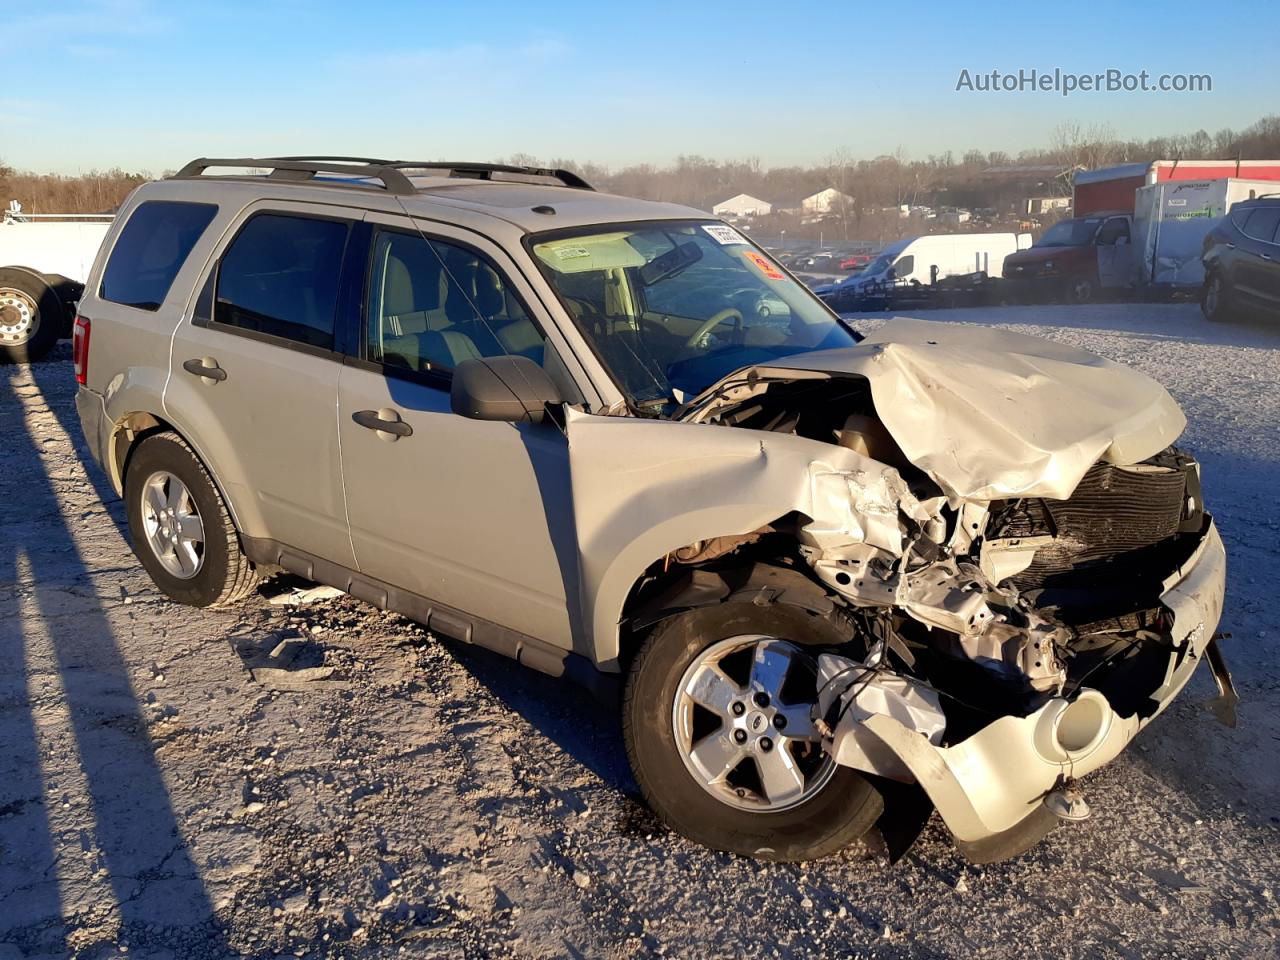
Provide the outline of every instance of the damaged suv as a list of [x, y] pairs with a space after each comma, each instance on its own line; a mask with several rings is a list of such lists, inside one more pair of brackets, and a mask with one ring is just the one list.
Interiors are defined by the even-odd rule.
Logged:
[[966, 856], [983, 862], [1013, 855], [1088, 809], [1074, 782], [1114, 758], [1178, 693], [1203, 658], [1213, 667], [1221, 716], [1231, 721], [1234, 694], [1214, 638], [1223, 603], [1226, 556], [1201, 494], [1198, 464], [1175, 444], [1186, 422], [1166, 390], [1138, 372], [1067, 346], [993, 329], [896, 319], [864, 339], [738, 231], [693, 209], [599, 194], [569, 172], [488, 165], [290, 158], [194, 161], [173, 178], [139, 187], [112, 226], [81, 302], [74, 346], [80, 418], [94, 455], [125, 500], [135, 552], [162, 592], [197, 607], [234, 602], [274, 570], [289, 570], [557, 676], [622, 679], [625, 747], [644, 797], [672, 828], [711, 847], [774, 859], [808, 859], [836, 851], [885, 820], [921, 824], [935, 806]]

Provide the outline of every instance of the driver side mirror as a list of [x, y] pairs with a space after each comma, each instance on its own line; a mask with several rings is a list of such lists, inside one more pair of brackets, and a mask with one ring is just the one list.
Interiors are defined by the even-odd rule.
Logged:
[[461, 361], [452, 373], [451, 408], [454, 413], [472, 419], [494, 421], [539, 423], [546, 417], [546, 405], [563, 402], [560, 392], [543, 368], [527, 357], [509, 355]]

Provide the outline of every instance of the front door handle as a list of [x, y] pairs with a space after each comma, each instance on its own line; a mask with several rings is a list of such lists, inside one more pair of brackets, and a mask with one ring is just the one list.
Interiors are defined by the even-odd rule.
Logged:
[[218, 366], [217, 361], [210, 357], [195, 359], [189, 359], [183, 363], [184, 370], [207, 381], [220, 382], [227, 379], [227, 372]]
[[399, 414], [396, 410], [389, 408], [383, 408], [379, 410], [361, 410], [353, 413], [352, 418], [355, 423], [367, 429], [373, 430], [378, 433], [381, 438], [393, 442], [401, 437], [407, 437], [413, 434], [412, 426], [401, 419]]

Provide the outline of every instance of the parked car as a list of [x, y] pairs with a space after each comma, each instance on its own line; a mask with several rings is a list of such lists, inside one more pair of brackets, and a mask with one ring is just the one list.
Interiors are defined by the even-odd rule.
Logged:
[[[543, 672], [605, 687], [619, 679], [625, 750], [643, 795], [670, 827], [710, 847], [771, 859], [804, 859], [832, 853], [870, 830], [883, 812], [921, 827], [932, 803], [966, 855], [980, 863], [1013, 855], [1087, 809], [1075, 781], [1113, 759], [1176, 695], [1202, 660], [1212, 665], [1228, 712], [1232, 689], [1216, 643], [1226, 559], [1191, 456], [1174, 446], [1186, 422], [1166, 390], [1135, 370], [1061, 344], [992, 328], [897, 319], [864, 340], [735, 228], [690, 208], [597, 194], [571, 172], [518, 167], [291, 158], [196, 162], [130, 196], [96, 260], [75, 325], [76, 404], [89, 449], [123, 499], [135, 555], [165, 596], [198, 607], [231, 604], [251, 593], [261, 574], [283, 569], [417, 619], [434, 633], [487, 647]], [[233, 163], [259, 175], [213, 174]]]
[[870, 264], [873, 260], [875, 255], [870, 253], [866, 254], [852, 254], [842, 260], [839, 265], [840, 269], [846, 271], [859, 270]]
[[1205, 238], [1202, 257], [1205, 275], [1201, 301], [1204, 316], [1213, 321], [1227, 320], [1248, 314], [1256, 314], [1271, 320], [1280, 319], [1280, 194], [1236, 203], [1229, 215], [1220, 220]]

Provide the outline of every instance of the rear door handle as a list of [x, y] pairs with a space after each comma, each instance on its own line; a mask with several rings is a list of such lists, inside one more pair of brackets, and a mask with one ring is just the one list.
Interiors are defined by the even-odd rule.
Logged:
[[1269, 254], [1264, 253], [1260, 253], [1259, 256], [1263, 259], [1269, 261], [1273, 259]]
[[407, 437], [413, 434], [412, 426], [401, 419], [399, 414], [396, 410], [389, 408], [383, 408], [379, 410], [362, 410], [352, 413], [352, 420], [360, 426], [377, 432], [381, 438], [390, 441], [394, 441], [402, 437]]
[[183, 368], [189, 373], [202, 378], [207, 381], [220, 382], [227, 379], [227, 372], [219, 367], [215, 359], [210, 357], [195, 359], [189, 359], [183, 363]]

